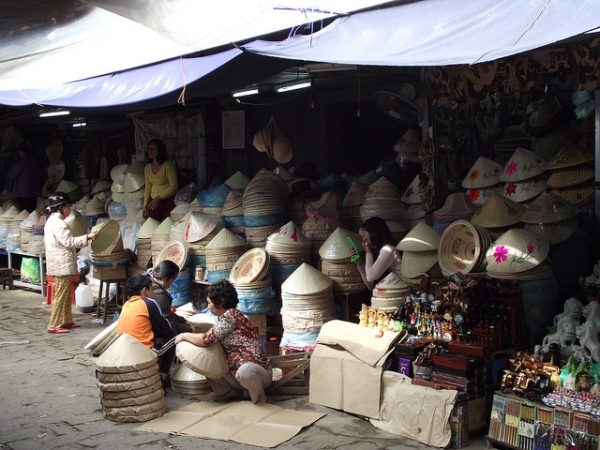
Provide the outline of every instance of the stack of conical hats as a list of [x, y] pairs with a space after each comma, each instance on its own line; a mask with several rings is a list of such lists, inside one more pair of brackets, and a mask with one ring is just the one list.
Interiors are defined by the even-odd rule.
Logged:
[[530, 201], [542, 192], [547, 188], [547, 181], [539, 176], [546, 170], [546, 164], [541, 157], [529, 150], [519, 147], [515, 151], [500, 174], [499, 179], [504, 182], [504, 188], [503, 195], [512, 200], [520, 203]]
[[594, 155], [592, 151], [587, 151], [582, 147], [571, 142], [567, 142], [567, 144], [559, 151], [554, 159], [549, 163], [548, 168], [553, 171], [547, 182], [553, 193], [559, 195], [572, 204], [579, 208], [591, 201], [594, 197]]
[[489, 198], [495, 193], [501, 193], [503, 189], [503, 184], [499, 177], [500, 173], [503, 169], [502, 165], [481, 155], [473, 165], [463, 180], [461, 184], [463, 188], [467, 189], [467, 194], [475, 206], [481, 206], [486, 203]]
[[268, 276], [270, 264], [270, 258], [266, 250], [260, 247], [256, 247], [247, 251], [236, 261], [231, 270], [229, 279], [236, 290], [239, 302], [237, 308], [243, 313], [248, 315], [267, 314], [272, 314], [276, 312], [276, 293], [273, 288], [271, 278]]
[[90, 245], [90, 260], [92, 265], [100, 267], [105, 272], [109, 269], [115, 269], [119, 266], [125, 266], [129, 261], [129, 253], [124, 249], [119, 222], [114, 220], [108, 220], [93, 227], [92, 230], [98, 232], [96, 239]]
[[328, 238], [322, 245], [319, 251], [321, 259], [321, 272], [332, 280], [334, 293], [359, 292], [367, 290], [356, 264], [351, 260], [361, 248], [361, 238], [358, 234], [344, 228], [338, 227]]
[[125, 189], [124, 184], [125, 176], [125, 172], [128, 168], [128, 164], [120, 164], [113, 167], [110, 172], [110, 176], [112, 181], [111, 186], [112, 198], [114, 202], [123, 203], [125, 196]]
[[371, 306], [387, 312], [393, 312], [405, 303], [407, 297], [410, 292], [410, 286], [406, 283], [394, 273], [390, 273], [383, 278], [374, 288], [371, 300]]
[[160, 253], [164, 248], [171, 240], [170, 233], [171, 233], [171, 229], [175, 222], [169, 217], [167, 217], [157, 226], [152, 230], [151, 239], [150, 237], [152, 259], [154, 263], [156, 262]]
[[507, 198], [495, 192], [484, 205], [480, 207], [470, 219], [473, 224], [486, 228], [490, 236], [493, 240], [497, 239], [500, 235], [512, 228], [522, 228], [521, 219], [526, 209], [525, 206]]
[[21, 250], [27, 253], [29, 246], [29, 242], [31, 238], [33, 229], [33, 225], [39, 221], [40, 217], [39, 213], [35, 210], [22, 221], [20, 225], [21, 239]]
[[177, 205], [173, 208], [169, 214], [170, 218], [175, 222], [179, 221], [182, 218], [190, 211], [190, 205], [187, 203], [182, 203], [178, 205]]
[[205, 249], [209, 242], [221, 231], [222, 227], [219, 225], [216, 217], [212, 215], [201, 213], [196, 213], [189, 211], [183, 218], [173, 224], [171, 231], [171, 239], [176, 239], [186, 243], [188, 251], [188, 261], [190, 266], [200, 266], [206, 268], [206, 260]]
[[297, 225], [301, 227], [308, 217], [306, 213], [306, 209], [309, 202], [313, 201], [319, 198], [321, 194], [316, 188], [316, 181], [304, 178], [295, 178], [294, 180], [288, 181], [288, 183], [290, 190], [288, 201], [286, 205], [286, 209], [289, 219], [293, 221]]
[[383, 176], [369, 186], [365, 199], [360, 209], [361, 215], [361, 219], [364, 221], [372, 217], [379, 217], [385, 220], [394, 238], [397, 242], [401, 240], [410, 229], [405, 209], [401, 200], [401, 196], [398, 191], [396, 185]]
[[26, 210], [21, 210], [14, 216], [10, 219], [9, 226], [9, 232], [7, 236], [7, 249], [11, 251], [19, 251], [21, 248], [21, 228], [20, 226], [23, 220], [24, 220], [28, 217], [30, 213]]
[[154, 352], [129, 335], [122, 333], [96, 361], [96, 375], [100, 392], [103, 417], [109, 420], [117, 422], [144, 422], [161, 416], [167, 411], [158, 364], [158, 358]]
[[362, 223], [362, 218], [360, 213], [360, 209], [365, 200], [365, 197], [368, 190], [368, 186], [358, 182], [353, 182], [347, 192], [342, 203], [342, 205], [347, 211], [350, 217], [350, 219], [348, 227], [350, 231], [358, 232]]
[[136, 246], [137, 260], [136, 264], [138, 268], [145, 269], [151, 265], [152, 255], [152, 235], [155, 229], [160, 225], [159, 221], [153, 218], [147, 218], [138, 230], [136, 236]]
[[410, 284], [419, 284], [420, 280], [424, 277], [435, 279], [441, 277], [441, 272], [438, 262], [438, 250], [441, 238], [439, 234], [430, 226], [423, 222], [419, 222], [400, 242], [396, 248], [402, 251], [402, 262], [401, 267], [402, 277], [404, 281]]
[[209, 189], [199, 191], [196, 197], [201, 207], [203, 213], [213, 215], [219, 220], [220, 220], [225, 201], [228, 195], [233, 190], [226, 184], [221, 184]]
[[[44, 234], [44, 228], [46, 221], [47, 217], [44, 215], [39, 218], [39, 219], [32, 227], [32, 233], [29, 242], [28, 248], [28, 252], [35, 254], [45, 253]], [[0, 217], [1, 220], [1, 214]]]
[[416, 175], [412, 182], [405, 190], [401, 197], [401, 200], [404, 205], [407, 219], [411, 228], [415, 226], [418, 222], [425, 221], [426, 217], [426, 212], [423, 207], [423, 203], [427, 198], [429, 194], [423, 188], [421, 181], [420, 175]]
[[69, 228], [73, 236], [81, 236], [87, 233], [87, 223], [85, 219], [81, 213], [80, 213], [76, 209], [72, 210], [68, 217], [65, 218], [65, 222]]
[[19, 209], [15, 206], [11, 206], [3, 212], [0, 216], [0, 248], [6, 248], [7, 240], [10, 230], [12, 219], [19, 213]]
[[459, 219], [451, 223], [444, 231], [441, 238], [438, 250], [438, 261], [444, 276], [448, 277], [454, 274], [481, 274], [485, 272], [486, 262], [485, 255], [492, 241], [490, 236], [486, 229], [463, 219]]
[[265, 249], [270, 254], [270, 265], [269, 272], [274, 283], [281, 283], [304, 262], [309, 262], [311, 257], [311, 252], [312, 242], [302, 231], [301, 227], [291, 221], [279, 228], [267, 238]]
[[222, 209], [221, 218], [221, 223], [223, 227], [236, 234], [242, 234], [245, 232], [244, 223], [244, 214], [242, 206], [243, 194], [235, 189], [228, 193], [228, 194]]
[[266, 170], [260, 170], [252, 179], [244, 191], [242, 202], [242, 206], [244, 213], [244, 224], [247, 241], [251, 247], [265, 247], [268, 236], [281, 226], [286, 223], [286, 215], [285, 208], [289, 194], [287, 183], [279, 174]]
[[143, 172], [139, 173], [133, 164], [127, 168], [124, 179], [124, 194], [126, 199], [137, 206], [143, 205], [143, 201], [145, 192], [145, 176]]
[[524, 229], [511, 229], [494, 241], [486, 252], [487, 272], [490, 277], [502, 279], [532, 280], [549, 278], [553, 276], [552, 264], [547, 258], [550, 248], [548, 240], [540, 234]]
[[205, 247], [206, 269], [208, 272], [207, 278], [209, 282], [214, 282], [219, 280], [228, 278], [233, 266], [240, 256], [246, 252], [247, 248], [246, 242], [238, 237], [230, 231], [223, 228], [216, 235]]
[[336, 228], [340, 227], [348, 229], [349, 216], [342, 206], [342, 202], [340, 196], [333, 192], [325, 192], [320, 199], [307, 203], [307, 219], [303, 224], [302, 228], [304, 233], [309, 237], [312, 243], [311, 250], [311, 260], [316, 263], [319, 259], [319, 250], [325, 241]]
[[579, 209], [562, 197], [556, 194], [546, 190], [535, 199], [527, 208], [524, 212], [521, 219], [525, 224], [524, 228], [542, 235], [547, 239], [551, 245], [559, 244], [569, 238], [577, 230], [578, 222]]
[[[328, 277], [315, 268], [304, 262], [281, 286], [281, 292], [282, 306], [281, 311], [283, 330], [282, 343], [287, 342], [289, 347], [294, 347], [297, 342], [296, 336], [303, 336], [303, 347], [310, 347], [316, 343], [316, 339], [324, 323], [337, 318], [333, 290], [333, 281]], [[308, 337], [313, 335], [314, 341]]]

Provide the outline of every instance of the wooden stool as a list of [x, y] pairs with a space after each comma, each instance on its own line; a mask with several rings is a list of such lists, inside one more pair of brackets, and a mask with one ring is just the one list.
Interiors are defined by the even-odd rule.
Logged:
[[100, 280], [98, 299], [96, 313], [96, 317], [100, 317], [100, 309], [103, 298], [102, 296], [103, 292], [103, 288], [105, 288], [104, 302], [103, 309], [103, 322], [101, 323], [106, 323], [108, 309], [108, 305], [110, 300], [110, 285], [113, 283], [117, 285], [117, 292], [115, 298], [115, 303], [118, 305], [119, 294], [122, 294], [122, 304], [124, 304], [126, 300], [126, 296], [125, 289], [123, 285], [126, 281], [126, 278], [122, 278], [118, 279], [108, 279]]
[[0, 268], [0, 282], [2, 283], [3, 289], [3, 290], [6, 289], [7, 284], [10, 290], [14, 289], [13, 288], [13, 280], [12, 269], [10, 268]]
[[284, 355], [268, 357], [269, 364], [273, 369], [278, 368], [282, 370], [283, 378], [276, 380], [266, 389], [266, 393], [284, 394], [307, 395], [309, 391], [309, 372], [310, 358], [312, 351], [308, 352]]

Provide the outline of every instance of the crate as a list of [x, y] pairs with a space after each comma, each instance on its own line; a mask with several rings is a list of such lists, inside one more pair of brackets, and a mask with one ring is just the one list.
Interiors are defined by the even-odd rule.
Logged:
[[280, 378], [274, 380], [272, 384], [266, 389], [266, 393], [284, 394], [307, 395], [309, 391], [309, 379], [310, 357], [313, 352], [304, 352], [285, 355], [273, 356], [268, 358], [269, 363], [272, 368], [274, 373], [281, 373]]

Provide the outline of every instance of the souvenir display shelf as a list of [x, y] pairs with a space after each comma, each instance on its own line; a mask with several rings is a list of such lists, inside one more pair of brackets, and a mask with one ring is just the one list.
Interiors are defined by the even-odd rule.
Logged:
[[589, 414], [576, 412], [572, 410], [549, 406], [542, 403], [519, 397], [514, 394], [497, 391], [494, 395], [490, 419], [489, 431], [486, 437], [490, 443], [513, 449], [549, 449], [560, 443], [564, 443], [561, 448], [571, 443], [576, 445], [580, 449], [598, 449], [598, 436], [600, 429], [600, 419]]
[[36, 284], [24, 282], [17, 278], [13, 278], [13, 285], [16, 287], [23, 287], [31, 289], [40, 291], [42, 296], [44, 299], [46, 295], [45, 278], [45, 268], [44, 264], [45, 254], [42, 253], [38, 254], [34, 254], [25, 252], [17, 251], [8, 251], [7, 249], [8, 267], [9, 269], [13, 269], [13, 256], [16, 255], [23, 257], [37, 258], [39, 260], [40, 272], [40, 285]]

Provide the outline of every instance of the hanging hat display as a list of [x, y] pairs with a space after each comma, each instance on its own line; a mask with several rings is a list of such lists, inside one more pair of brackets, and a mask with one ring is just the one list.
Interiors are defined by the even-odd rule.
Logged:
[[66, 170], [64, 162], [61, 160], [54, 163], [50, 163], [47, 168], [47, 172], [49, 181], [54, 184], [59, 183], [63, 178], [65, 174], [65, 170]]
[[499, 176], [500, 181], [507, 182], [516, 182], [526, 180], [534, 177], [542, 173], [546, 170], [546, 165], [541, 158], [531, 151], [523, 148], [518, 147], [515, 151], [501, 172]]
[[461, 184], [464, 189], [477, 189], [489, 187], [500, 183], [499, 175], [503, 168], [501, 164], [482, 156], [480, 156], [464, 178]]
[[499, 194], [494, 194], [484, 205], [480, 207], [470, 219], [472, 223], [487, 228], [493, 228], [504, 227], [516, 224], [520, 221], [526, 208], [522, 205]]
[[568, 122], [575, 119], [574, 106], [572, 103], [561, 104], [556, 96], [550, 96], [535, 103], [535, 111], [528, 117], [528, 124], [532, 134], [536, 136], [542, 135], [549, 131], [561, 123]]

